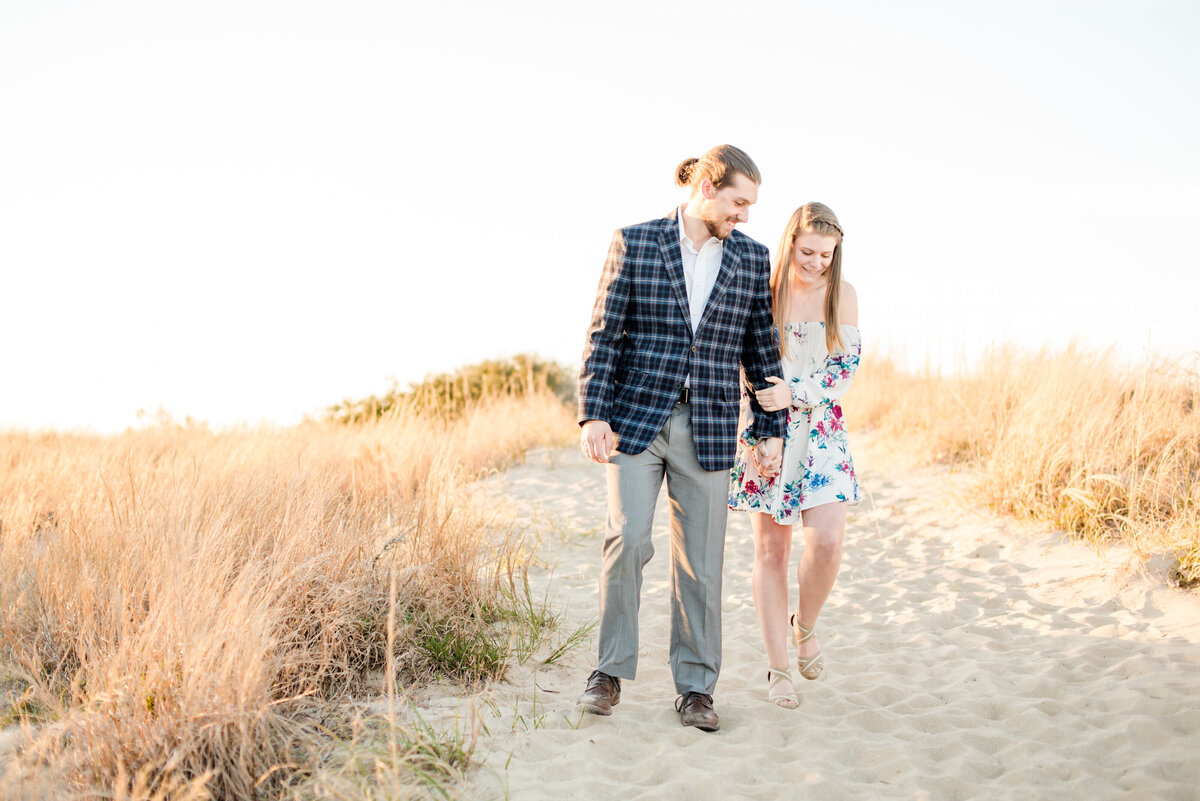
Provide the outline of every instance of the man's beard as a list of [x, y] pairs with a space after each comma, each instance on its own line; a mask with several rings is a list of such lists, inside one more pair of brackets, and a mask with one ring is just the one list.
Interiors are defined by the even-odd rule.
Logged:
[[704, 222], [710, 234], [715, 238], [722, 241], [727, 238], [733, 231], [725, 232], [721, 231], [721, 226], [724, 221], [720, 219], [717, 223], [704, 218]]

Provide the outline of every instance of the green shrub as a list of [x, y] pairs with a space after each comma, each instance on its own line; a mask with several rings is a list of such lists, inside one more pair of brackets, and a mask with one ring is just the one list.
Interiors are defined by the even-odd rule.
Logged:
[[574, 403], [576, 390], [576, 372], [564, 365], [528, 354], [521, 354], [506, 359], [486, 361], [462, 367], [452, 372], [431, 375], [419, 382], [411, 384], [409, 391], [402, 391], [395, 385], [381, 396], [372, 395], [360, 400], [346, 400], [327, 409], [326, 418], [345, 423], [363, 422], [401, 411], [431, 414], [449, 419], [456, 419], [471, 405], [480, 401], [503, 396], [520, 396], [542, 391], [551, 393], [566, 403]]

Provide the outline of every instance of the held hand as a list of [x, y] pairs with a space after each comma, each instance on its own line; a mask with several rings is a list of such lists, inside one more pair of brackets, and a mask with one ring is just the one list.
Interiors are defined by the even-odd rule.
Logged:
[[790, 388], [784, 380], [776, 376], [768, 376], [765, 380], [772, 385], [755, 391], [755, 397], [760, 406], [766, 411], [771, 412], [791, 407], [792, 398]]
[[778, 474], [782, 466], [783, 438], [766, 438], [761, 440], [755, 445], [754, 452], [755, 462], [761, 477], [770, 478]]
[[597, 463], [607, 463], [614, 446], [614, 435], [608, 422], [601, 420], [590, 420], [584, 423], [581, 433], [581, 448], [584, 455], [589, 459]]

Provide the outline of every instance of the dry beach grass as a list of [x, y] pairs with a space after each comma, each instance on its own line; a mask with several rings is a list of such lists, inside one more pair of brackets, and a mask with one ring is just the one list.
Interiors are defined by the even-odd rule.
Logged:
[[1095, 351], [1073, 346], [1059, 351], [1023, 350], [1009, 346], [989, 350], [973, 368], [949, 374], [903, 372], [887, 356], [866, 359], [845, 405], [853, 426], [876, 431], [877, 438], [915, 462], [960, 465], [980, 473], [974, 496], [1000, 512], [1047, 522], [1098, 546], [1114, 541], [1128, 544], [1143, 557], [1166, 555], [1175, 580], [1185, 586], [1200, 581], [1200, 373], [1196, 363], [1151, 356], [1135, 367], [1118, 361], [1110, 351]]
[[[554, 615], [524, 592], [523, 577], [535, 559], [526, 524], [462, 501], [467, 485], [516, 461], [534, 444], [571, 445], [577, 433], [572, 410], [545, 392], [473, 404], [453, 420], [397, 403], [378, 421], [225, 431], [168, 423], [111, 437], [21, 432], [0, 433], [0, 729], [0, 798], [82, 797], [177, 800], [208, 798], [401, 798], [438, 791], [468, 764], [477, 721], [428, 726], [405, 697], [439, 676], [464, 684], [498, 677], [546, 639]], [[1162, 362], [1127, 370], [1106, 354], [1073, 348], [1053, 353], [997, 349], [971, 370], [953, 375], [903, 373], [889, 358], [868, 357], [845, 404], [852, 427], [912, 461], [962, 466], [978, 498], [1002, 512], [1043, 521], [1096, 543], [1125, 541], [1143, 556], [1169, 554], [1180, 583], [1200, 575], [1200, 386], [1196, 374]], [[604, 504], [598, 467], [550, 461], [548, 469], [502, 485], [512, 501], [525, 492], [524, 512], [542, 496], [563, 514], [579, 505], [579, 520], [557, 524], [557, 534], [593, 536]], [[903, 572], [909, 532], [861, 548], [873, 561]], [[593, 548], [578, 566], [579, 596], [594, 604]], [[896, 488], [894, 505], [881, 504], [866, 524], [911, 503], [907, 488]], [[756, 663], [745, 669], [745, 703], [756, 693]], [[559, 676], [563, 709], [580, 675]], [[577, 641], [567, 626], [544, 650]], [[963, 562], [974, 571], [975, 550]]]
[[[518, 592], [529, 551], [511, 525], [455, 504], [456, 486], [510, 463], [535, 442], [558, 442], [575, 427], [561, 401], [543, 394], [479, 405], [455, 421], [402, 409], [377, 422], [349, 427], [331, 423], [213, 433], [203, 427], [166, 424], [113, 437], [11, 432], [0, 437], [0, 672], [8, 698], [0, 714], [27, 727], [20, 756], [1, 766], [4, 795], [35, 798], [46, 794], [130, 798], [266, 798], [312, 795], [335, 797], [347, 787], [403, 786], [424, 772], [453, 769], [462, 743], [441, 743], [418, 732], [372, 731], [346, 704], [365, 693], [379, 697], [381, 683], [402, 691], [441, 674], [467, 682], [501, 675], [513, 644], [538, 633], [512, 631], [548, 623]], [[331, 757], [330, 743], [353, 746]], [[372, 749], [385, 746], [383, 768]], [[379, 681], [387, 667], [395, 681]]]

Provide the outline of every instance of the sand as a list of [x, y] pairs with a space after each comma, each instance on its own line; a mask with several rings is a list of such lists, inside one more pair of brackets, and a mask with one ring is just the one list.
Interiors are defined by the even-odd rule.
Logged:
[[[426, 712], [445, 721], [477, 714], [488, 732], [477, 741], [474, 770], [456, 795], [474, 799], [968, 799], [1200, 799], [1200, 597], [1168, 587], [1162, 577], [1119, 548], [1101, 555], [1058, 534], [974, 510], [959, 497], [971, 478], [939, 471], [876, 468], [867, 447], [856, 456], [868, 500], [851, 511], [841, 575], [819, 622], [827, 675], [815, 683], [797, 678], [801, 707], [790, 712], [765, 703], [765, 657], [749, 591], [753, 549], [747, 515], [730, 513], [724, 580], [724, 663], [715, 698], [722, 729], [713, 735], [679, 725], [667, 659], [668, 623], [666, 509], [660, 506], [655, 529], [656, 556], [648, 568], [643, 593], [639, 676], [624, 684], [622, 700], [611, 717], [580, 716], [573, 705], [595, 661], [595, 635], [554, 665], [532, 657], [479, 696], [432, 698]], [[596, 584], [604, 509], [603, 470], [572, 451], [532, 451], [526, 464], [484, 480], [478, 489], [494, 508], [508, 511], [541, 536], [544, 565], [533, 573], [534, 586], [565, 619], [560, 636], [597, 618]]]
[[[510, 671], [507, 680], [473, 693], [436, 687], [420, 699], [426, 721], [478, 733], [472, 770], [452, 794], [460, 798], [526, 801], [581, 799], [1022, 799], [1200, 799], [1200, 594], [1171, 589], [1160, 565], [1142, 566], [1141, 560], [1118, 548], [1101, 555], [1056, 533], [971, 509], [969, 475], [892, 467], [859, 440], [855, 456], [868, 501], [852, 510], [840, 578], [818, 624], [827, 672], [817, 683], [797, 679], [802, 706], [789, 712], [765, 702], [765, 657], [749, 592], [753, 550], [747, 515], [730, 513], [724, 579], [724, 666], [715, 697], [722, 730], [711, 734], [679, 725], [667, 659], [668, 624], [666, 510], [660, 506], [655, 532], [657, 554], [647, 569], [641, 616], [640, 670], [611, 717], [581, 716], [574, 704], [595, 661], [595, 635], [551, 665], [542, 661], [574, 630], [596, 619], [601, 526], [604, 518], [603, 469], [570, 450], [534, 450], [524, 464], [473, 485], [476, 501], [514, 519], [540, 543], [540, 563], [530, 574], [536, 598], [564, 618], [552, 641]], [[19, 728], [0, 730], [0, 765], [20, 742]]]

